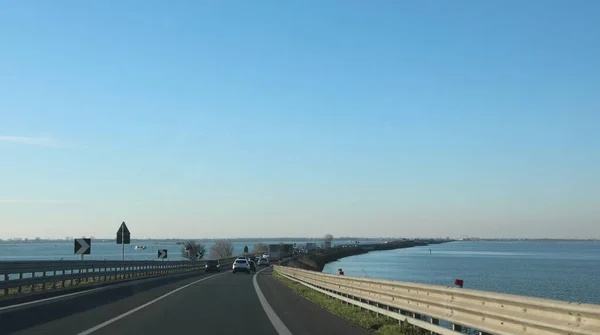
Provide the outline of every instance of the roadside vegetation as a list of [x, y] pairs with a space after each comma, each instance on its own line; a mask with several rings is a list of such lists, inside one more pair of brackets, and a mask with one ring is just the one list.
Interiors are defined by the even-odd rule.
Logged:
[[330, 312], [366, 329], [370, 330], [379, 335], [424, 335], [430, 333], [426, 331], [411, 325], [406, 322], [399, 324], [398, 320], [382, 316], [378, 317], [375, 313], [357, 308], [353, 306], [340, 303], [339, 300], [331, 298], [326, 295], [309, 288], [286, 278], [274, 271], [273, 276], [290, 288], [297, 294], [314, 303], [326, 309]]
[[205, 257], [206, 253], [206, 246], [200, 242], [188, 240], [183, 242], [181, 253], [183, 258], [193, 261], [201, 259]]
[[212, 246], [210, 251], [211, 253], [211, 258], [214, 259], [220, 259], [225, 258], [232, 257], [233, 253], [233, 245], [231, 241], [225, 240], [219, 240]]
[[268, 245], [264, 243], [257, 243], [253, 245], [253, 253], [258, 254], [264, 253], [268, 252]]

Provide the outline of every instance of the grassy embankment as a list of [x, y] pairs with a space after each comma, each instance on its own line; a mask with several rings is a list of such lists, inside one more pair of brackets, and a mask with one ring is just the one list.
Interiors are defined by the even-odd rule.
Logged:
[[373, 245], [358, 245], [342, 247], [337, 247], [311, 253], [300, 257], [287, 263], [286, 266], [301, 268], [316, 271], [322, 271], [326, 264], [340, 259], [346, 257], [362, 254], [372, 251], [390, 250], [422, 246], [433, 244], [443, 243], [443, 241], [416, 241], [408, 240], [406, 241], [394, 241], [383, 244]]
[[316, 304], [326, 309], [330, 312], [343, 318], [378, 335], [423, 335], [428, 334], [428, 332], [404, 322], [400, 325], [398, 320], [382, 316], [378, 317], [375, 313], [355, 307], [350, 305], [342, 304], [339, 300], [331, 298], [324, 294], [309, 288], [303, 285], [288, 279], [273, 271], [273, 276], [292, 289], [295, 293]]

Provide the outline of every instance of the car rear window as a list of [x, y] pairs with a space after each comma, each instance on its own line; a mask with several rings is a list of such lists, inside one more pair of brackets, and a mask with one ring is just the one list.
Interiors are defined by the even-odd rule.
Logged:
[[244, 260], [236, 260], [236, 263], [246, 263], [246, 261]]
[[218, 263], [219, 262], [212, 260], [207, 261], [207, 264], [210, 265], [217, 265]]

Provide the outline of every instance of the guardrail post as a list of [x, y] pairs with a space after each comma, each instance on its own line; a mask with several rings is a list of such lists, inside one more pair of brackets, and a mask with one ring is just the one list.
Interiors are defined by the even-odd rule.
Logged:
[[[55, 289], [56, 287], [56, 281], [53, 280], [52, 283], [52, 289]], [[56, 270], [53, 270], [53, 278], [56, 274]]]
[[[8, 294], [8, 288], [4, 288], [3, 291], [3, 296], [7, 296]], [[3, 274], [3, 278], [5, 282], [9, 280], [8, 275], [9, 274]]]
[[[17, 290], [17, 293], [21, 293], [22, 291], [22, 287], [20, 284]], [[19, 280], [22, 280], [23, 278], [23, 273], [20, 272], [19, 275]]]

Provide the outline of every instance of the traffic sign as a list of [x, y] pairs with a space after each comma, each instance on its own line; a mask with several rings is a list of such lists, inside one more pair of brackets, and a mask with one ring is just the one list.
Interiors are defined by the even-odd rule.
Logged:
[[161, 259], [166, 259], [168, 255], [168, 253], [167, 249], [158, 249], [158, 258]]
[[78, 255], [91, 254], [91, 239], [89, 238], [82, 238], [78, 239], [74, 239], [74, 254]]
[[130, 244], [130, 232], [128, 228], [125, 223], [124, 221], [117, 232], [116, 240], [117, 244]]

